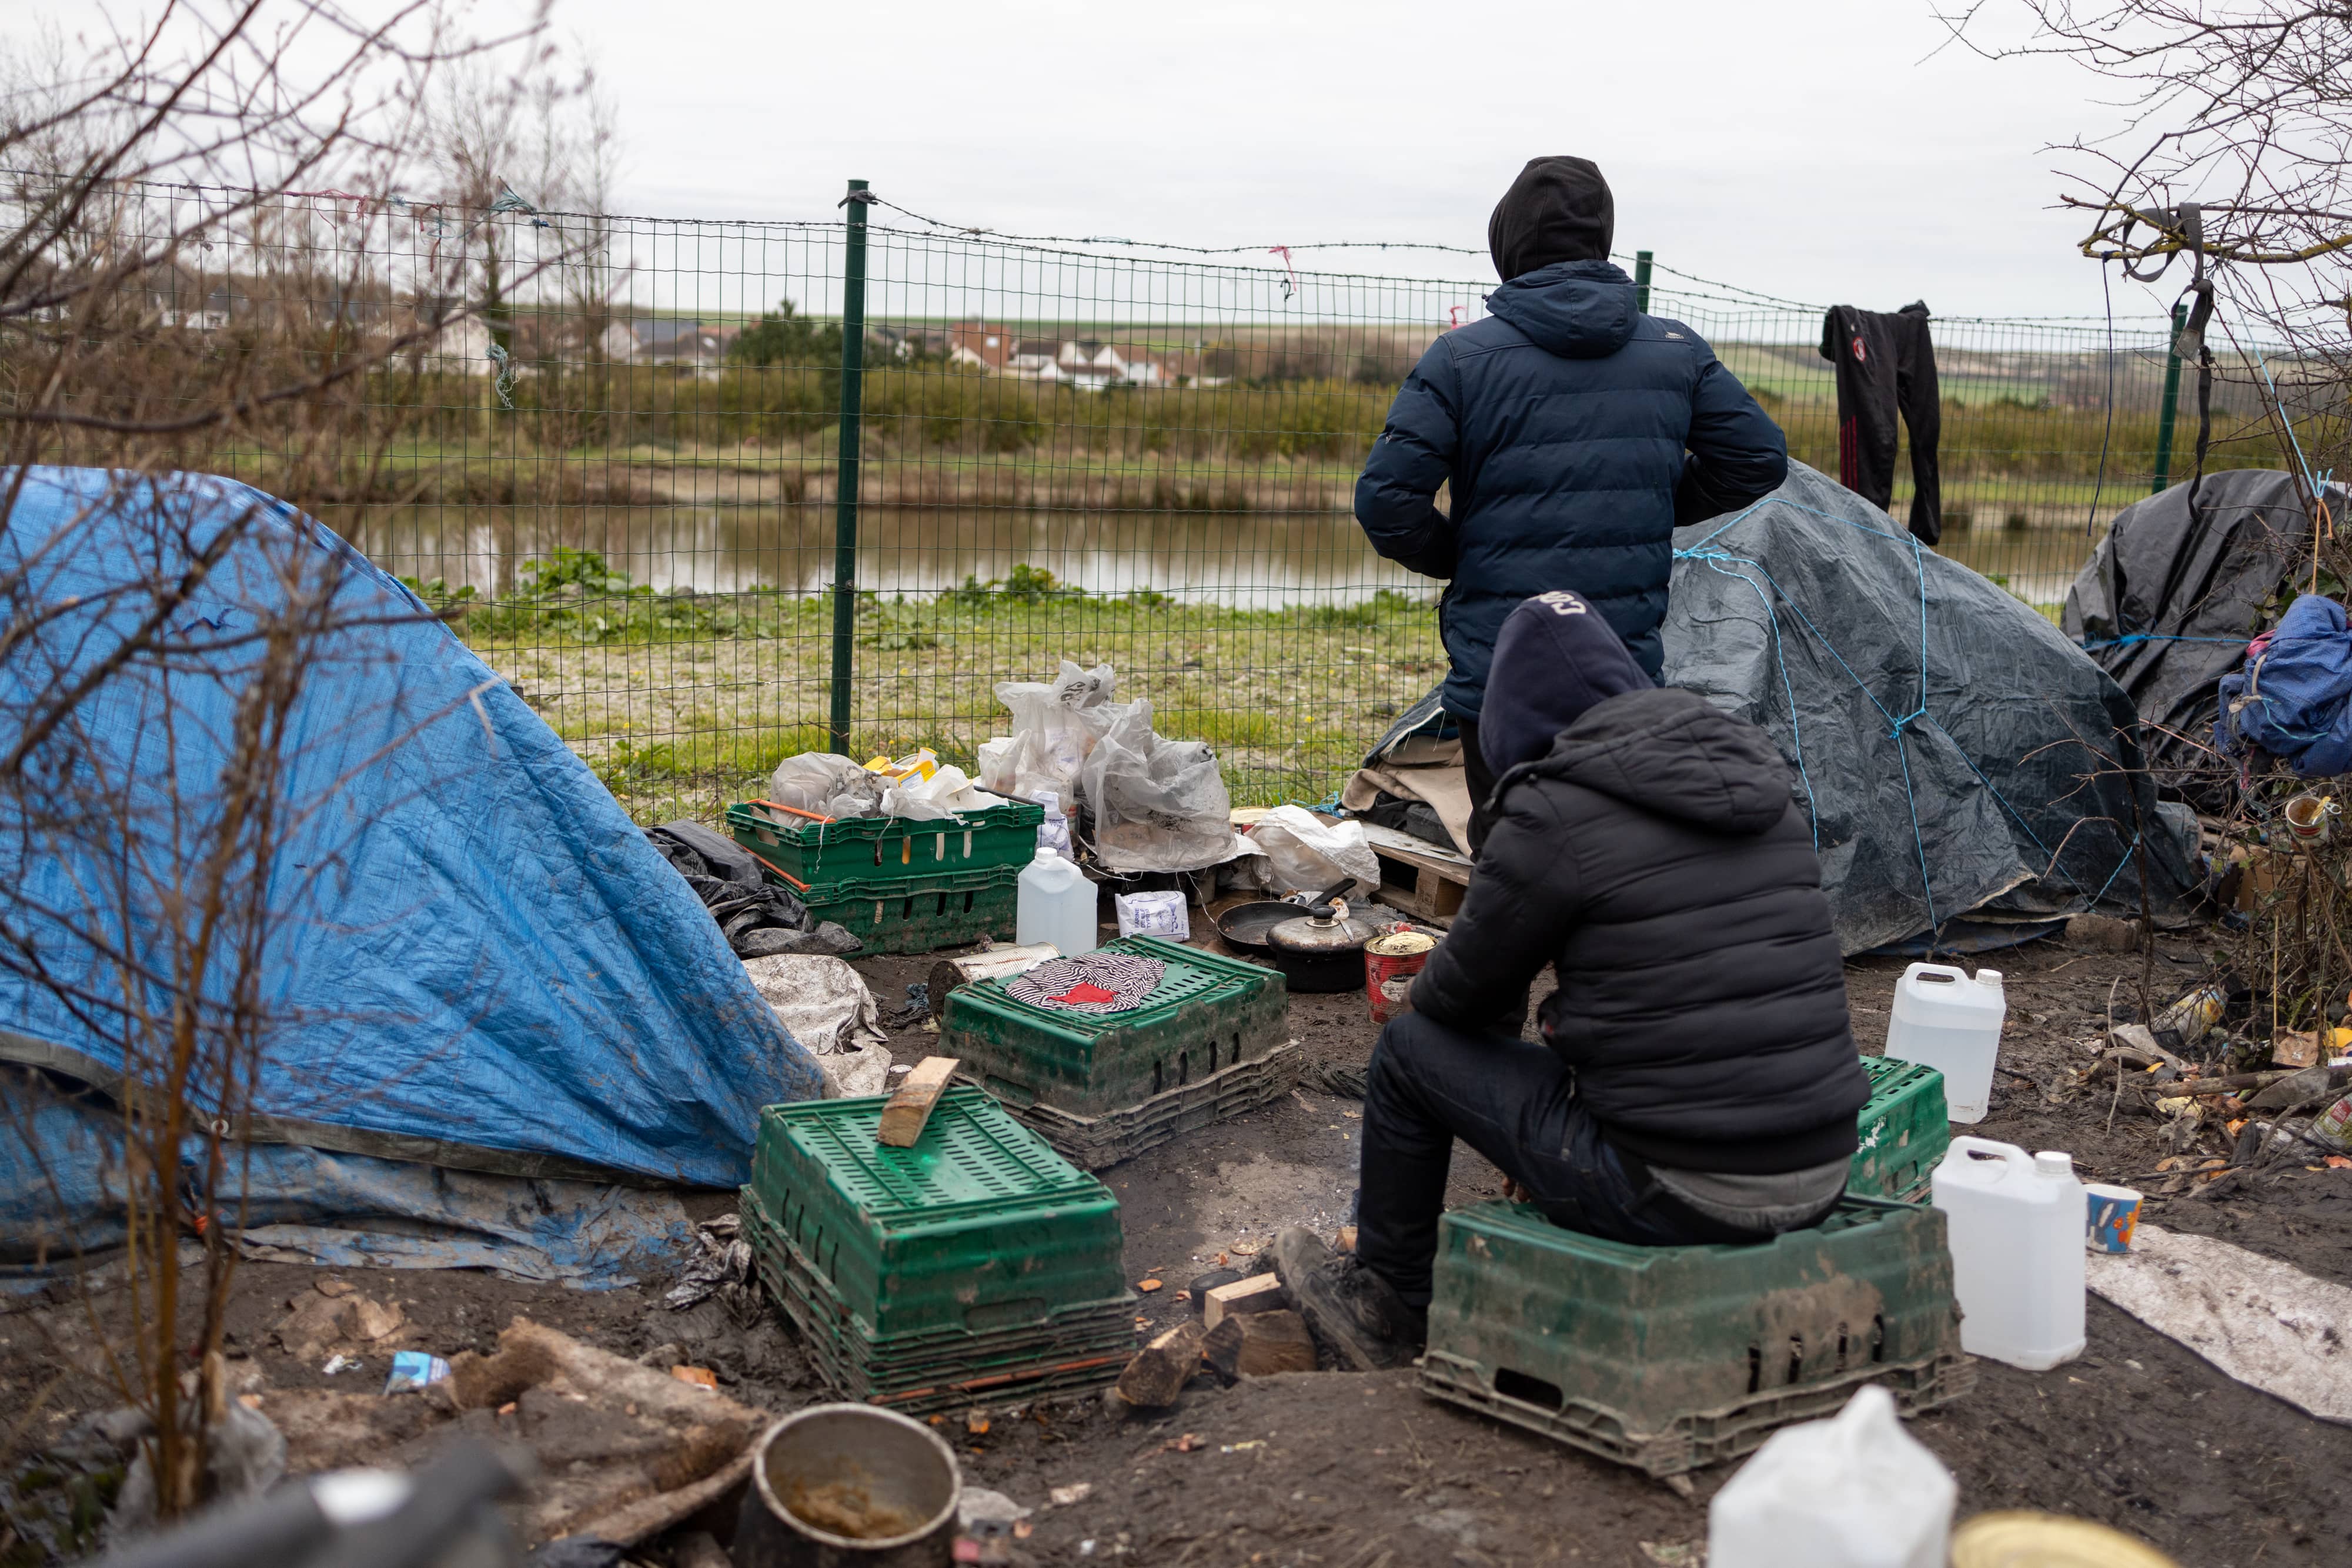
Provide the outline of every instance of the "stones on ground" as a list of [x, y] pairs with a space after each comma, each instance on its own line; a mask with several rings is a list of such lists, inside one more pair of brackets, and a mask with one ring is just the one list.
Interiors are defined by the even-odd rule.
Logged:
[[1317, 1348], [1303, 1319], [1295, 1310], [1276, 1309], [1228, 1317], [1202, 1337], [1202, 1358], [1225, 1380], [1269, 1375], [1284, 1372], [1313, 1372], [1318, 1366]]
[[1202, 1328], [1213, 1331], [1227, 1317], [1283, 1309], [1291, 1304], [1276, 1276], [1266, 1272], [1213, 1287], [1207, 1291], [1203, 1307]]
[[1115, 1387], [1116, 1396], [1127, 1405], [1140, 1408], [1160, 1408], [1173, 1403], [1191, 1378], [1201, 1369], [1203, 1326], [1188, 1319], [1154, 1338], [1127, 1364]]
[[289, 1354], [306, 1361], [320, 1360], [331, 1353], [363, 1348], [379, 1351], [394, 1348], [391, 1342], [406, 1324], [403, 1309], [396, 1303], [381, 1303], [358, 1291], [348, 1281], [331, 1278], [287, 1301], [290, 1312], [272, 1331]]
[[2066, 924], [2065, 939], [2070, 946], [2116, 952], [2137, 951], [2143, 937], [2138, 923], [2096, 915], [2073, 916]]
[[877, 1136], [881, 1145], [904, 1148], [916, 1145], [938, 1100], [960, 1064], [958, 1058], [934, 1056], [925, 1058], [892, 1092], [881, 1113]]

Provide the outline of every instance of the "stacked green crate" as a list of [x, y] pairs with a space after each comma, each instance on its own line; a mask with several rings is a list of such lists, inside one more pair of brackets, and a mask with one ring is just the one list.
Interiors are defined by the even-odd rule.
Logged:
[[1950, 1132], [1941, 1072], [1932, 1068], [1885, 1056], [1863, 1057], [1872, 1092], [1858, 1118], [1860, 1146], [1853, 1161], [1847, 1189], [1852, 1193], [1907, 1201], [1925, 1197], [1934, 1169], [1949, 1146]]
[[1907, 1412], [1957, 1398], [1970, 1380], [1970, 1364], [1960, 1353], [1944, 1216], [1930, 1207], [1849, 1196], [1822, 1225], [1748, 1246], [1642, 1247], [1563, 1230], [1528, 1206], [1489, 1201], [1443, 1217], [1422, 1382], [1426, 1392], [1657, 1476], [1746, 1454], [1781, 1425], [1833, 1414], [1862, 1382], [1883, 1383]]
[[960, 987], [948, 997], [940, 1047], [1058, 1149], [1088, 1168], [1100, 1168], [1174, 1136], [1250, 1109], [1286, 1091], [1295, 1077], [1296, 1047], [1287, 1041], [1286, 986], [1273, 970], [1158, 938], [1137, 936], [1105, 945], [1105, 950], [1154, 958], [1165, 966], [1160, 983], [1140, 1005], [1117, 1013], [1095, 1014], [1040, 1007], [1013, 998], [1003, 980]]
[[1014, 934], [1019, 870], [1034, 857], [1042, 807], [1012, 800], [950, 819], [926, 821], [881, 817], [820, 820], [762, 800], [729, 806], [725, 820], [735, 841], [760, 860], [771, 877], [793, 889], [818, 919], [840, 924], [877, 953], [922, 952]]
[[762, 1112], [751, 1181], [742, 1191], [741, 1218], [764, 1285], [802, 1333], [826, 1380], [844, 1396], [915, 1411], [951, 1407], [979, 1399], [1087, 1388], [1112, 1382], [1134, 1349], [1133, 1300], [1121, 1273], [1118, 1201], [1102, 1183], [1072, 1167], [978, 1090], [961, 1086], [943, 1094], [917, 1145], [900, 1150], [877, 1142], [883, 1097], [770, 1106]]

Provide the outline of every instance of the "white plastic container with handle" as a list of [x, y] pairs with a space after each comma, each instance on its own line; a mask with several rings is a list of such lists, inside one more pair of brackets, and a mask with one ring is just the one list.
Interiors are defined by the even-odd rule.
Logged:
[[2079, 1356], [2085, 1343], [2085, 1196], [2067, 1154], [2046, 1151], [2030, 1155], [2018, 1146], [1965, 1134], [1955, 1138], [1932, 1176], [1932, 1203], [1946, 1215], [1955, 1292], [1962, 1315], [1960, 1333], [1962, 1350], [2029, 1370], [2045, 1370]]
[[1893, 1397], [1885, 1388], [1871, 1384], [1859, 1389], [1835, 1417], [1792, 1426], [1774, 1434], [1718, 1492], [1709, 1505], [1708, 1568], [1945, 1568], [1957, 1488], [1951, 1473], [1925, 1446], [1903, 1429]]
[[1016, 942], [1023, 946], [1043, 943], [1051, 945], [1066, 958], [1093, 951], [1098, 945], [1097, 889], [1077, 865], [1041, 843], [1031, 863], [1021, 871], [1017, 884]]
[[1953, 1123], [1974, 1124], [1985, 1116], [2005, 1017], [2005, 996], [2000, 971], [1981, 967], [1973, 980], [1959, 967], [1915, 962], [1907, 968], [1895, 988], [1885, 1051], [1886, 1056], [1931, 1067], [1944, 1074], [1948, 1117]]

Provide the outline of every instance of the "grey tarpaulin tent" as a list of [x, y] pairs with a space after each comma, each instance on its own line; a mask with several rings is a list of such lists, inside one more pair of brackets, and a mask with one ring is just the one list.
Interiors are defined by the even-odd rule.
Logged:
[[1841, 942], [1849, 953], [1925, 932], [1962, 914], [2029, 917], [2138, 904], [2137, 863], [2145, 855], [2154, 905], [2172, 909], [2194, 883], [2195, 820], [2181, 807], [2160, 808], [2140, 763], [2133, 707], [2112, 680], [2042, 614], [1976, 572], [1925, 549], [1879, 509], [1811, 468], [1793, 463], [1783, 487], [1748, 510], [1677, 532], [1670, 613], [1664, 629], [1665, 678], [1748, 715], [1774, 737], [1798, 772], [1797, 794], [1810, 804]]
[[[2116, 913], [2137, 912], [2139, 852], [2145, 849], [2154, 908], [2173, 910], [2194, 882], [2195, 818], [2180, 805], [2159, 806], [2140, 762], [2133, 707], [2115, 683], [2044, 617], [1984, 577], [1919, 545], [1885, 514], [1819, 473], [1794, 462], [1781, 489], [1747, 511], [1680, 530], [1664, 641], [1666, 682], [1701, 692], [1763, 726], [1798, 770], [1797, 795], [1811, 809], [1840, 941], [1849, 954], [1931, 931], [1958, 916], [2036, 918], [2104, 906]], [[1446, 722], [1434, 691], [1396, 721], [1366, 759], [1377, 767], [1410, 737], [1438, 734]]]
[[[2121, 511], [2067, 593], [2063, 626], [2118, 682], [2141, 716], [2148, 758], [2160, 781], [2209, 809], [2222, 809], [2228, 793], [2210, 767], [2210, 737], [2218, 714], [2217, 682], [2242, 662], [2247, 640], [2260, 629], [2261, 612], [2307, 559], [2313, 517], [2299, 480], [2275, 469], [2221, 470], [2203, 479], [2193, 527], [2186, 483], [2137, 502]], [[2346, 495], [2332, 488], [2326, 496], [2336, 521], [2346, 517]]]

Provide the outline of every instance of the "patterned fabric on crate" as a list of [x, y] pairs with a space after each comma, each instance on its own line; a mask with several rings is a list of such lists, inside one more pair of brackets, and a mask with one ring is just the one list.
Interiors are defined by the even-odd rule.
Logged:
[[1007, 992], [1014, 1000], [1052, 1009], [1100, 1014], [1129, 1010], [1141, 1005], [1159, 988], [1166, 969], [1162, 961], [1124, 953], [1098, 951], [1072, 958], [1056, 958], [1030, 969], [1008, 984]]

